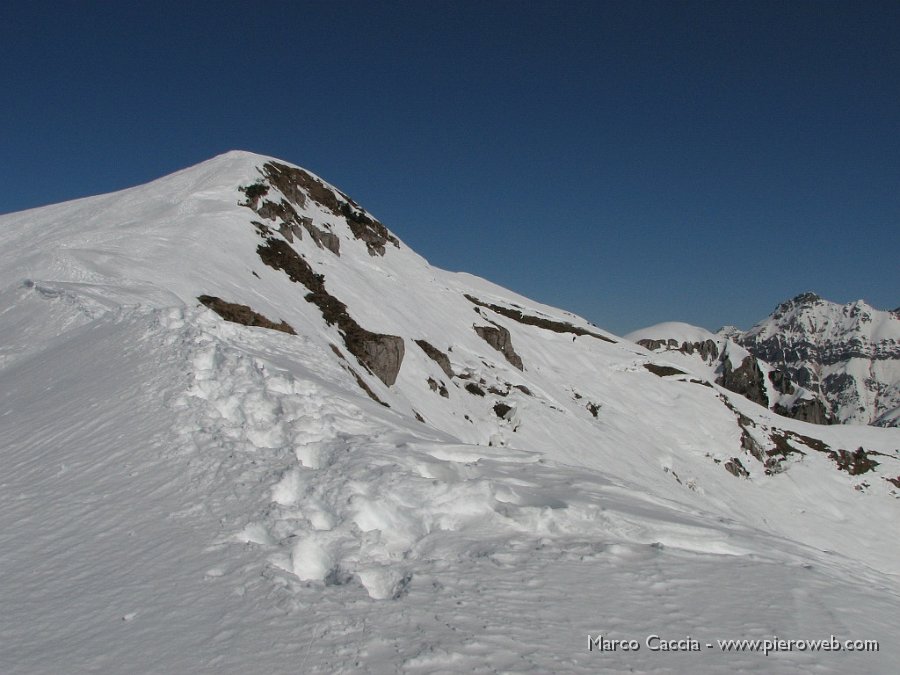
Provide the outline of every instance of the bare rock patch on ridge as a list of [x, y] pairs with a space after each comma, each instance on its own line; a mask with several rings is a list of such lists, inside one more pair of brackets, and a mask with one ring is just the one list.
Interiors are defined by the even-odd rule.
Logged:
[[225, 320], [247, 326], [260, 327], [287, 333], [291, 335], [296, 335], [295, 331], [287, 322], [283, 321], [276, 323], [263, 315], [252, 310], [249, 306], [227, 302], [216, 296], [200, 295], [197, 299], [204, 305], [216, 313]]
[[308, 263], [284, 240], [266, 236], [265, 243], [257, 246], [257, 252], [265, 265], [284, 272], [292, 281], [302, 284], [310, 291], [304, 298], [319, 308], [327, 324], [337, 326], [349, 351], [370, 371], [389, 387], [395, 383], [405, 352], [404, 340], [400, 337], [368, 331], [357, 323], [348, 313], [346, 305], [326, 290], [323, 275], [315, 272]]

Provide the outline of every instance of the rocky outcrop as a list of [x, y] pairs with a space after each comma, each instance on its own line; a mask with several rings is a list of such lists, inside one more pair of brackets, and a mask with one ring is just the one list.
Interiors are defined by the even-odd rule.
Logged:
[[444, 373], [450, 378], [454, 376], [448, 356], [425, 340], [423, 339], [418, 339], [414, 341], [425, 353], [430, 358], [435, 361]]
[[755, 358], [747, 355], [743, 360], [738, 368], [734, 368], [729, 358], [723, 358], [722, 371], [717, 379], [717, 383], [729, 390], [742, 395], [751, 400], [765, 407], [769, 405], [763, 374]]
[[275, 323], [263, 315], [252, 310], [249, 306], [227, 302], [216, 296], [202, 295], [196, 298], [204, 305], [215, 312], [225, 320], [247, 326], [260, 327], [287, 333], [291, 335], [296, 335], [295, 330], [286, 322]]
[[483, 389], [478, 385], [474, 383], [470, 382], [465, 385], [465, 390], [472, 394], [477, 396], [484, 397], [485, 393]]
[[324, 275], [315, 273], [307, 262], [284, 240], [266, 236], [265, 242], [257, 247], [257, 251], [264, 264], [284, 272], [292, 281], [303, 284], [310, 291], [304, 298], [319, 307], [327, 324], [338, 326], [348, 350], [371, 372], [389, 387], [395, 383], [405, 352], [404, 342], [401, 337], [371, 332], [360, 326], [349, 314], [345, 304], [330, 294], [325, 288]]
[[839, 470], [847, 471], [851, 475], [859, 475], [874, 470], [880, 463], [872, 459], [869, 454], [861, 447], [855, 451], [839, 450], [828, 453], [837, 465]]
[[513, 409], [510, 405], [500, 402], [496, 402], [493, 407], [493, 410], [497, 417], [502, 419], [506, 419], [509, 414]]
[[795, 393], [796, 389], [789, 376], [785, 371], [777, 368], [771, 371], [770, 370], [768, 377], [775, 390], [781, 394], [790, 395]]
[[520, 370], [524, 370], [522, 359], [515, 351], [512, 345], [511, 336], [509, 332], [506, 328], [499, 326], [473, 326], [476, 333], [492, 347], [503, 354], [508, 362]]
[[690, 342], [685, 341], [680, 344], [674, 339], [650, 339], [646, 338], [637, 340], [637, 344], [642, 346], [651, 351], [670, 350], [678, 351], [685, 354], [698, 354], [704, 361], [711, 362], [715, 361], [719, 355], [719, 348], [715, 341], [709, 340]]
[[668, 349], [678, 349], [679, 344], [674, 338], [664, 339], [654, 339], [644, 338], [636, 341], [636, 343], [651, 351], [658, 351]]
[[[318, 247], [327, 249], [339, 256], [339, 237], [332, 232], [314, 225], [312, 219], [298, 214], [297, 209], [304, 209], [310, 200], [329, 213], [344, 220], [355, 238], [364, 242], [370, 255], [384, 255], [388, 242], [399, 248], [399, 240], [381, 223], [368, 214], [347, 196], [335, 190], [304, 170], [276, 162], [266, 162], [260, 169], [263, 178], [255, 183], [239, 188], [247, 199], [241, 204], [255, 211], [261, 218], [276, 222], [278, 231], [291, 243], [306, 230]], [[273, 187], [284, 196], [279, 200], [266, 199]]]
[[384, 225], [369, 215], [347, 196], [333, 189], [311, 174], [301, 169], [276, 162], [266, 162], [261, 169], [268, 182], [295, 204], [303, 207], [306, 197], [334, 215], [342, 218], [346, 221], [354, 237], [364, 242], [370, 255], [384, 255], [387, 242], [399, 248], [399, 241], [387, 229]]
[[718, 358], [719, 354], [719, 348], [713, 340], [704, 340], [706, 341], [694, 342], [691, 343], [687, 342], [683, 342], [679, 350], [686, 354], [693, 354], [696, 352], [705, 361], [711, 362]]
[[675, 375], [685, 375], [685, 372], [671, 366], [661, 365], [650, 363], [644, 363], [643, 365], [645, 369], [659, 377], [663, 377]]
[[780, 415], [815, 424], [831, 424], [833, 420], [822, 401], [818, 399], [799, 399], [790, 409], [776, 403], [773, 407], [773, 411]]
[[449, 393], [447, 388], [443, 382], [439, 382], [433, 378], [429, 377], [427, 380], [427, 383], [432, 391], [438, 393], [445, 398], [449, 398]]
[[735, 477], [741, 477], [745, 478], [749, 477], [749, 473], [745, 467], [744, 467], [739, 458], [734, 457], [724, 463], [724, 468]]
[[[399, 372], [405, 353], [404, 341], [400, 336], [373, 333], [360, 327], [356, 334], [349, 339], [348, 349], [361, 360], [364, 365], [388, 386], [393, 385]], [[351, 346], [353, 341], [357, 342], [357, 348]]]
[[543, 317], [539, 317], [525, 314], [519, 310], [484, 302], [468, 294], [464, 294], [466, 298], [475, 305], [489, 309], [501, 315], [523, 324], [537, 327], [559, 333], [568, 333], [578, 336], [589, 336], [612, 343], [616, 342], [607, 337], [567, 323], [553, 320]]

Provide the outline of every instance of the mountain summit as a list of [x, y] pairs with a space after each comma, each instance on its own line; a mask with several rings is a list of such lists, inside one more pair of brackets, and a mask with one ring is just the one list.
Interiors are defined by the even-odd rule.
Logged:
[[[736, 654], [705, 647], [720, 638], [830, 635], [896, 643], [900, 544], [890, 533], [900, 502], [900, 439], [896, 428], [816, 425], [780, 416], [717, 382], [715, 372], [678, 352], [654, 353], [567, 312], [528, 299], [477, 277], [435, 269], [349, 196], [309, 171], [275, 158], [233, 151], [145, 186], [0, 217], [0, 449], [3, 465], [0, 517], [6, 596], [0, 664], [8, 673], [74, 670], [217, 672], [370, 672], [671, 670], [645, 639], [671, 638], [691, 672], [718, 672], [737, 663]], [[818, 653], [740, 654], [740, 663], [778, 673], [822, 666]], [[891, 672], [896, 662], [889, 654], [830, 655], [827, 668]], [[600, 634], [644, 643], [642, 651], [588, 653], [583, 637]], [[721, 353], [719, 338], [689, 330], [684, 336], [706, 360]], [[756, 376], [735, 342], [728, 352], [733, 381]]]

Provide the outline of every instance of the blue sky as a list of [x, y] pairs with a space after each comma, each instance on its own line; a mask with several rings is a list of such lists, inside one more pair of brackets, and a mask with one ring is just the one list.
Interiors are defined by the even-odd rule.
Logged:
[[478, 274], [543, 302], [570, 309], [619, 334], [658, 321], [681, 320], [711, 328], [730, 323], [746, 328], [769, 313], [778, 302], [808, 289], [841, 303], [862, 298], [884, 310], [900, 306], [900, 4], [893, 2], [372, 2], [21, 3], [6, 10], [0, 29], [0, 213], [136, 185], [235, 148], [270, 154], [306, 167], [345, 190], [436, 266]]

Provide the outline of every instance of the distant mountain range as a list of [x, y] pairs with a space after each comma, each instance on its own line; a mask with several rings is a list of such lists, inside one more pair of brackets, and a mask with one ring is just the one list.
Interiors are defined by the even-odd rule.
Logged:
[[715, 333], [684, 324], [663, 323], [633, 332], [628, 337], [654, 352], [680, 353], [705, 366], [716, 382], [782, 415], [819, 424], [862, 424], [888, 427], [900, 425], [900, 311], [878, 311], [861, 300], [842, 305], [825, 300], [813, 293], [804, 293], [778, 305], [773, 313], [746, 332], [728, 326]]

